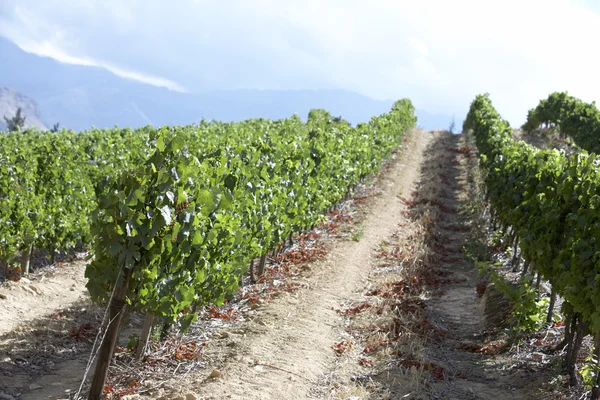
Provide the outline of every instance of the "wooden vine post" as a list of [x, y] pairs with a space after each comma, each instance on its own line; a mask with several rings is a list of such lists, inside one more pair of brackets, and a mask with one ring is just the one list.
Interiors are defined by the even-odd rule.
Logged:
[[109, 321], [103, 341], [99, 350], [99, 354], [88, 398], [88, 400], [101, 400], [110, 364], [118, 339], [119, 330], [126, 307], [126, 298], [128, 291], [131, 274], [131, 270], [125, 267], [122, 284], [116, 289], [109, 306]]
[[33, 245], [29, 245], [22, 250], [21, 261], [21, 268], [22, 274], [29, 274], [30, 270], [30, 261], [33, 249]]
[[258, 266], [257, 275], [260, 277], [262, 277], [264, 273], [265, 267], [266, 266], [267, 252], [260, 257], [260, 258]]
[[142, 327], [142, 331], [136, 351], [136, 358], [140, 360], [142, 359], [145, 353], [148, 343], [152, 328], [155, 316], [153, 312], [147, 310], [145, 317]]

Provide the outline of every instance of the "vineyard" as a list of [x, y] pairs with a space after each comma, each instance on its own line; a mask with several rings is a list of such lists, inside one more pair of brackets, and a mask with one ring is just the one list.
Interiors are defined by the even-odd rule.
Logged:
[[[600, 399], [600, 213], [599, 137], [600, 113], [596, 107], [563, 93], [554, 93], [529, 112], [523, 131], [556, 132], [574, 142], [569, 151], [545, 150], [517, 139], [508, 122], [500, 117], [487, 94], [475, 97], [460, 134], [418, 131], [412, 103], [406, 99], [396, 102], [389, 112], [354, 127], [322, 110], [312, 110], [304, 122], [297, 116], [277, 121], [258, 119], [232, 123], [202, 121], [195, 125], [156, 128], [45, 132], [30, 130], [0, 134], [0, 263], [8, 282], [0, 286], [0, 309], [21, 286], [36, 287], [28, 296], [43, 297], [34, 257], [61, 258], [76, 248], [88, 255], [84, 263], [76, 264], [85, 270], [86, 298], [0, 335], [0, 371], [27, 382], [17, 387], [0, 381], [0, 399], [76, 399], [318, 398], [329, 399], [488, 399]], [[76, 367], [62, 369], [70, 384], [60, 395], [44, 379], [57, 364], [67, 366], [72, 361]]]
[[[77, 134], [65, 131], [56, 133], [31, 131], [9, 133], [0, 137], [1, 188], [0, 213], [1, 260], [11, 276], [17, 268], [10, 264], [18, 251], [22, 252], [21, 273], [27, 273], [32, 247], [45, 249], [52, 254], [78, 244], [93, 245], [93, 260], [87, 267], [88, 288], [93, 300], [110, 302], [107, 318], [111, 322], [103, 342], [90, 398], [100, 398], [117, 337], [125, 301], [132, 310], [145, 311], [151, 327], [155, 315], [168, 326], [177, 322], [185, 331], [197, 316], [196, 307], [211, 304], [220, 305], [233, 294], [250, 261], [260, 256], [256, 275], [262, 275], [267, 253], [295, 234], [300, 234], [320, 222], [325, 211], [336, 204], [363, 179], [378, 169], [408, 129], [415, 126], [414, 108], [408, 99], [394, 104], [390, 112], [354, 128], [342, 120], [336, 121], [324, 110], [312, 110], [305, 124], [297, 117], [279, 121], [253, 120], [240, 123], [202, 123], [197, 126], [153, 129], [93, 131]], [[147, 327], [143, 340], [145, 344], [150, 331]]]

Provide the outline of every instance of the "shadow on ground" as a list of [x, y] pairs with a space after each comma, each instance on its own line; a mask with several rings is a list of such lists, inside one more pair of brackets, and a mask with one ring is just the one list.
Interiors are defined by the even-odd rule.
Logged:
[[53, 393], [66, 395], [76, 387], [83, 376], [85, 368], [102, 316], [101, 310], [89, 300], [81, 300], [70, 307], [19, 326], [11, 332], [0, 336], [0, 376], [0, 393], [18, 398], [44, 399], [48, 397], [48, 388]]

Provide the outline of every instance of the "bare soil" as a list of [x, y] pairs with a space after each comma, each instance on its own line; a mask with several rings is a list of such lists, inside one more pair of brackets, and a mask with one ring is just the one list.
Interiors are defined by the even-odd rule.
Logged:
[[58, 266], [41, 269], [39, 273], [31, 274], [17, 282], [7, 281], [0, 283], [0, 319], [0, 335], [12, 331], [19, 325], [50, 314], [68, 306], [80, 299], [89, 296], [85, 287], [87, 281], [84, 276], [85, 262], [80, 259], [74, 262], [65, 263]]
[[544, 150], [551, 149], [562, 150], [569, 156], [580, 151], [570, 138], [563, 138], [558, 132], [547, 129], [541, 129], [531, 132], [527, 132], [520, 130], [513, 130], [513, 137], [517, 140], [523, 141], [530, 145]]

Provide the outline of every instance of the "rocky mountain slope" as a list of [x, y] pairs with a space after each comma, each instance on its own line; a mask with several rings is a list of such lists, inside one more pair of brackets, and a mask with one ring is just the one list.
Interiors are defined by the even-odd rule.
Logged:
[[34, 127], [38, 129], [48, 129], [46, 125], [43, 121], [41, 115], [37, 102], [33, 99], [13, 89], [0, 86], [0, 131], [5, 131], [7, 127], [3, 117], [11, 118], [15, 115], [18, 108], [22, 108], [22, 112], [26, 119], [25, 124], [26, 127]]

